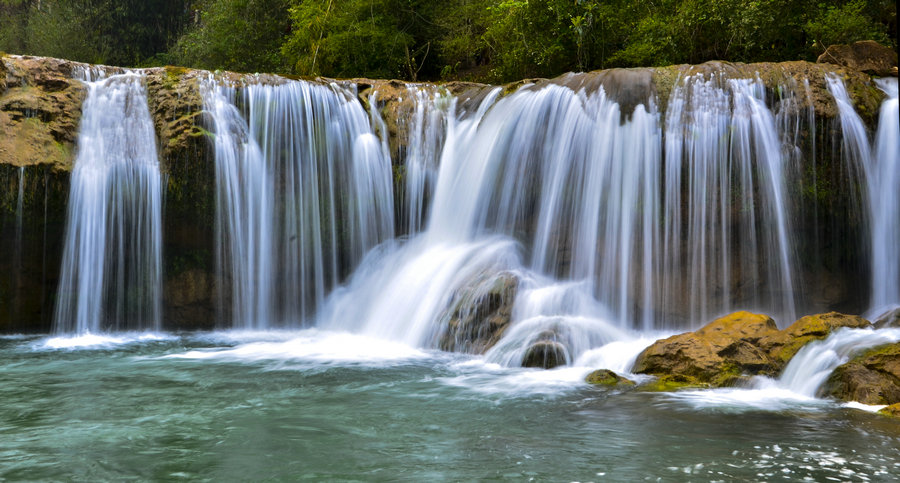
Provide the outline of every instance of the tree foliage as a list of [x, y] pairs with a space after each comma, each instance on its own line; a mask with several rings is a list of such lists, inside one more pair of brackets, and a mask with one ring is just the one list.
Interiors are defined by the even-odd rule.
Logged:
[[0, 0], [0, 50], [127, 65], [141, 65], [172, 62], [194, 67], [340, 77], [354, 76], [501, 81], [612, 67], [650, 66], [718, 60], [750, 62], [813, 59], [828, 45], [870, 39], [895, 47], [897, 42], [896, 2], [889, 0], [658, 0], [643, 2], [623, 0]]

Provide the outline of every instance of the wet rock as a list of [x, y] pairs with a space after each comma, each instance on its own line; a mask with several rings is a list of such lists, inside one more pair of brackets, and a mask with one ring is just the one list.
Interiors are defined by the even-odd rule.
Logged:
[[897, 76], [898, 54], [893, 49], [881, 45], [874, 41], [868, 40], [853, 43], [852, 45], [830, 45], [823, 54], [817, 59], [817, 63], [829, 63], [879, 76]]
[[835, 369], [823, 386], [822, 395], [832, 397], [846, 401], [857, 401], [865, 404], [878, 405], [883, 404], [892, 405], [900, 403], [900, 343], [895, 343], [871, 349]]
[[600, 369], [592, 372], [586, 376], [585, 381], [590, 384], [594, 385], [611, 386], [631, 386], [635, 384], [634, 381], [621, 376], [610, 370], [606, 369]]
[[522, 363], [522, 367], [526, 367], [550, 369], [567, 364], [566, 349], [561, 343], [553, 340], [539, 340], [528, 347], [523, 357]]
[[446, 319], [446, 328], [440, 339], [439, 346], [441, 350], [481, 354], [493, 346], [500, 339], [510, 323], [513, 305], [519, 284], [519, 277], [510, 271], [491, 274], [482, 274], [455, 295]]
[[811, 341], [823, 339], [836, 329], [842, 327], [862, 328], [872, 325], [861, 317], [834, 313], [822, 314], [803, 317], [786, 329], [779, 331], [771, 317], [745, 312], [737, 312], [715, 320], [698, 331], [676, 335], [656, 342], [639, 354], [632, 369], [636, 373], [667, 377], [673, 382], [686, 385], [706, 385], [717, 387], [740, 385], [753, 375], [777, 376], [799, 349]]
[[873, 326], [878, 329], [887, 328], [900, 328], [900, 306], [891, 310], [889, 310], [877, 317], [873, 323]]

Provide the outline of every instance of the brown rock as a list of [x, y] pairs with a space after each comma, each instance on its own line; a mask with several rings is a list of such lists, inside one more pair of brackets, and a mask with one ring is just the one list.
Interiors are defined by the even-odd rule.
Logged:
[[660, 376], [677, 374], [687, 376], [699, 382], [717, 385], [729, 385], [736, 382], [735, 378], [746, 372], [757, 374], [775, 370], [766, 352], [756, 346], [757, 341], [778, 332], [775, 322], [768, 316], [741, 311], [719, 318], [696, 332], [676, 335], [652, 344], [638, 356], [633, 367], [633, 372]]
[[897, 76], [898, 54], [893, 49], [881, 45], [874, 41], [868, 40], [857, 42], [851, 45], [830, 45], [823, 54], [817, 59], [817, 63], [829, 63], [879, 76]]
[[822, 394], [846, 401], [856, 401], [871, 405], [886, 404], [891, 405], [900, 403], [900, 343], [895, 343], [871, 349], [840, 366], [831, 374], [823, 387]]
[[676, 376], [695, 384], [707, 384], [713, 387], [738, 385], [751, 375], [777, 376], [801, 347], [814, 340], [824, 339], [834, 330], [841, 327], [861, 328], [871, 326], [869, 322], [860, 317], [840, 314], [835, 312], [804, 317], [780, 332], [772, 319], [768, 316], [746, 312], [737, 312], [715, 320], [698, 331], [681, 334], [656, 342], [639, 354], [632, 369], [636, 373], [670, 377]]

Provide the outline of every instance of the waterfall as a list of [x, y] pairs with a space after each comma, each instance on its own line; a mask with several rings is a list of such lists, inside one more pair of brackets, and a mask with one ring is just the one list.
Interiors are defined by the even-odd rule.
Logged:
[[875, 155], [868, 168], [869, 176], [868, 190], [872, 216], [871, 231], [872, 263], [872, 289], [871, 308], [875, 311], [900, 304], [900, 187], [900, 125], [900, 112], [898, 112], [898, 82], [895, 78], [879, 80], [879, 85], [888, 97], [881, 106], [878, 127], [875, 142]]
[[71, 178], [64, 247], [53, 329], [58, 333], [84, 333], [112, 330], [159, 329], [161, 325], [162, 275], [162, 181], [156, 149], [156, 139], [141, 75], [128, 73], [86, 83], [88, 88], [77, 143], [77, 153]]
[[201, 89], [215, 147], [218, 259], [221, 299], [230, 301], [230, 306], [220, 308], [225, 325], [252, 330], [295, 325], [314, 315], [328, 295], [360, 261], [368, 250], [394, 235], [392, 180], [389, 156], [373, 132], [367, 115], [353, 93], [337, 86], [286, 81], [279, 85], [250, 84], [232, 87], [213, 77], [203, 82]]

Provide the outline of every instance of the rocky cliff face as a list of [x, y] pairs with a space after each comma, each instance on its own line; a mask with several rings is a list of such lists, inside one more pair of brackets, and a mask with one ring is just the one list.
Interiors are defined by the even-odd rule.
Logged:
[[[0, 254], [0, 331], [46, 331], [50, 327], [64, 233], [69, 174], [72, 168], [82, 104], [87, 92], [79, 79], [92, 66], [58, 59], [4, 55], [0, 60]], [[161, 165], [166, 177], [165, 232], [165, 325], [174, 328], [209, 328], [214, 323], [218, 303], [214, 280], [215, 198], [214, 168], [197, 80], [212, 75], [205, 71], [168, 67], [144, 69], [150, 110], [155, 123]], [[504, 96], [518, 88], [537, 88], [548, 82], [592, 90], [602, 87], [622, 100], [624, 116], [638, 104], [655, 100], [663, 110], [677, 79], [689, 74], [718, 72], [730, 77], [760, 77], [775, 99], [783, 86], [808, 82], [812, 91], [796, 108], [803, 109], [811, 103], [825, 130], [837, 111], [824, 83], [825, 74], [836, 74], [845, 80], [859, 112], [871, 126], [883, 96], [866, 73], [836, 65], [792, 62], [776, 64], [741, 64], [709, 63], [698, 66], [674, 66], [666, 68], [619, 70], [565, 75], [555, 79], [533, 79], [500, 87]], [[362, 79], [344, 80], [312, 79], [316, 82], [344, 84], [356, 88], [360, 102], [382, 118], [395, 161], [401, 159], [408, 136], [403, 121], [414, 107], [407, 82]], [[812, 290], [821, 291], [822, 305], [839, 307], [855, 297], [851, 283], [835, 293], [826, 293], [848, 274], [830, 264], [810, 276]], [[451, 83], [433, 87], [458, 96], [457, 110], [465, 111], [475, 106], [495, 87], [468, 83]], [[231, 82], [287, 82], [281, 77], [219, 74]], [[395, 182], [402, 185], [402, 170], [395, 168]], [[810, 141], [825, 134], [810, 132], [804, 134]], [[814, 165], [810, 175], [824, 178]]]

